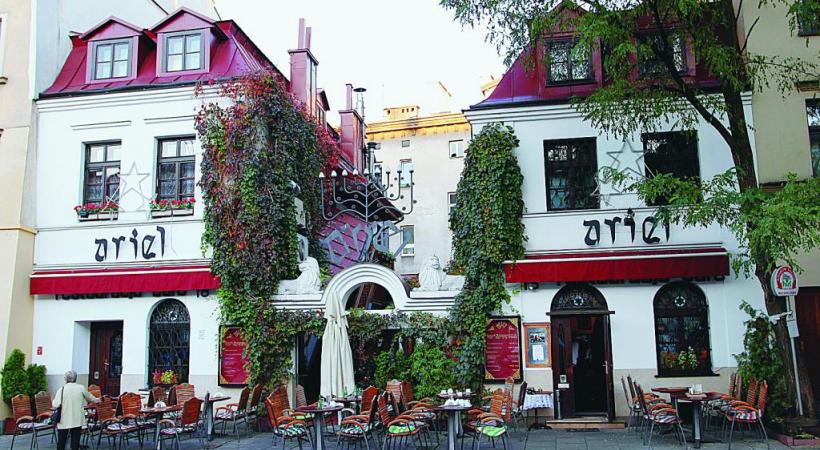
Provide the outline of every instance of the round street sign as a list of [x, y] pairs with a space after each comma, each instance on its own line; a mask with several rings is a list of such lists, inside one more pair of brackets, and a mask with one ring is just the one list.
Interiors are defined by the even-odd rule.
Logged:
[[794, 271], [790, 266], [779, 266], [772, 272], [771, 281], [771, 287], [775, 296], [793, 296], [797, 295], [799, 289], [797, 276]]

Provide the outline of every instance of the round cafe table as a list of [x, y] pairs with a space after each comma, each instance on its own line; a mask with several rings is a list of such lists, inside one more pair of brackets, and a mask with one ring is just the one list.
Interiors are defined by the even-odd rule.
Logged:
[[315, 450], [324, 450], [325, 446], [324, 437], [324, 414], [341, 411], [343, 409], [343, 405], [329, 406], [324, 406], [323, 408], [319, 408], [315, 403], [314, 405], [299, 407], [296, 410], [300, 412], [313, 414], [315, 435]]
[[687, 387], [659, 387], [655, 388], [652, 388], [652, 391], [661, 394], [665, 394], [669, 395], [672, 404], [677, 410], [677, 400], [688, 392], [689, 388]]
[[453, 392], [455, 393], [438, 393], [436, 397], [442, 400], [455, 399], [470, 399], [476, 395], [472, 391], [471, 393], [461, 392], [460, 394]]
[[721, 394], [713, 392], [709, 392], [698, 395], [694, 395], [684, 394], [678, 398], [678, 402], [690, 402], [693, 406], [693, 428], [692, 432], [695, 448], [700, 448], [703, 441], [701, 426], [702, 428], [703, 403], [719, 399]]
[[[214, 403], [225, 401], [231, 399], [231, 397], [226, 395], [214, 395], [209, 397], [208, 398], [208, 404], [204, 405], [205, 411], [205, 423], [207, 440], [211, 442], [214, 438]], [[204, 402], [206, 397], [197, 397]]]
[[432, 409], [437, 412], [443, 412], [447, 413], [448, 421], [448, 426], [447, 430], [448, 438], [448, 450], [456, 450], [456, 439], [461, 433], [461, 424], [460, 413], [475, 408], [471, 406], [451, 405], [449, 406], [441, 405]]

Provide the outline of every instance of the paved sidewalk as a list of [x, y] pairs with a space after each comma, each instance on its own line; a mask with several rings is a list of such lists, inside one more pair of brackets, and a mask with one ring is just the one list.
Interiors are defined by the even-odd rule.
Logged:
[[[609, 430], [578, 432], [572, 432], [564, 430], [534, 430], [528, 434], [524, 432], [512, 432], [508, 444], [508, 450], [563, 450], [648, 449], [636, 433], [626, 430]], [[273, 447], [272, 437], [270, 433], [243, 434], [238, 442], [235, 437], [222, 437], [208, 444], [208, 448], [226, 450], [282, 449], [281, 440]], [[666, 450], [684, 448], [670, 435], [653, 437], [653, 449]], [[767, 449], [766, 444], [749, 437], [736, 439], [731, 448], [740, 450]], [[24, 436], [15, 440], [15, 449], [25, 449], [29, 447], [30, 437]], [[51, 444], [49, 437], [41, 437], [38, 449], [45, 450], [55, 449], [57, 445]], [[201, 448], [197, 440], [187, 440], [182, 443], [182, 450], [192, 450]], [[11, 440], [10, 436], [0, 436], [0, 449], [10, 449]], [[703, 449], [725, 449], [729, 446], [724, 443], [703, 444]], [[790, 448], [770, 439], [768, 449], [779, 450]], [[337, 450], [335, 439], [329, 436], [326, 440], [328, 450]], [[446, 434], [442, 433], [438, 450], [446, 450]], [[285, 449], [299, 449], [294, 443], [288, 442]], [[132, 441], [131, 445], [123, 448], [139, 449], [136, 441]], [[491, 449], [490, 444], [483, 444], [481, 450]], [[471, 448], [469, 439], [465, 444], [465, 449]], [[153, 448], [149, 442], [143, 447], [147, 449]], [[342, 445], [338, 450], [347, 450], [347, 446]], [[371, 446], [371, 450], [377, 450], [377, 444]], [[101, 449], [108, 449], [104, 441]], [[499, 441], [497, 449], [503, 449]], [[305, 445], [303, 450], [309, 450], [309, 446]], [[174, 447], [167, 444], [166, 449]], [[359, 449], [365, 450], [364, 444]]]

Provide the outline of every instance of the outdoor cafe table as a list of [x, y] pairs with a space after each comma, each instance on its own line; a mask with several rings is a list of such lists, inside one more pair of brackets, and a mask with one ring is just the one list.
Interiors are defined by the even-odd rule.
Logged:
[[456, 450], [456, 437], [461, 434], [461, 424], [460, 413], [475, 408], [472, 406], [450, 405], [447, 406], [443, 405], [432, 408], [435, 412], [446, 412], [448, 416], [448, 450]]
[[350, 409], [354, 409], [357, 413], [359, 411], [359, 407], [355, 407], [363, 400], [361, 396], [350, 395], [346, 397], [334, 397], [331, 399], [335, 402], [344, 404], [346, 406], [350, 405]]
[[[226, 395], [215, 395], [208, 398], [208, 404], [205, 405], [205, 418], [206, 434], [208, 441], [212, 441], [214, 438], [214, 403], [229, 400], [232, 398]], [[197, 397], [204, 402], [207, 399], [204, 397]]]
[[173, 412], [179, 411], [183, 408], [178, 405], [159, 407], [142, 408], [139, 413], [145, 416], [154, 417], [155, 426], [154, 437], [155, 448], [160, 450], [160, 428], [159, 423], [165, 414]]
[[319, 408], [316, 404], [312, 405], [299, 407], [296, 410], [300, 412], [313, 414], [314, 428], [316, 434], [315, 439], [315, 450], [322, 450], [325, 448], [324, 435], [324, 414], [328, 413], [341, 411], [344, 405], [326, 406]]
[[721, 394], [713, 392], [708, 392], [698, 396], [692, 396], [684, 394], [678, 398], [678, 402], [690, 402], [693, 406], [693, 439], [695, 444], [695, 448], [701, 448], [702, 438], [702, 429], [703, 403], [719, 399]]
[[687, 387], [658, 387], [651, 390], [657, 393], [669, 395], [674, 408], [677, 409], [677, 400], [688, 392], [689, 388]]

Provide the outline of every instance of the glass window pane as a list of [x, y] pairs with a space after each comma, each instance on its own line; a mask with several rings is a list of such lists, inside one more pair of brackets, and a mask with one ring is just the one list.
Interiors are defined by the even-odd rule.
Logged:
[[117, 43], [114, 48], [114, 59], [118, 61], [125, 61], [129, 59], [129, 49], [130, 45], [127, 43]]
[[180, 178], [195, 178], [195, 166], [193, 162], [186, 162], [181, 164], [181, 171]]
[[101, 145], [91, 145], [89, 147], [88, 162], [91, 163], [101, 162], [104, 161], [104, 150], [105, 146]]
[[165, 197], [169, 197], [173, 198], [176, 194], [176, 181], [173, 180], [169, 181], [160, 181], [160, 196]]
[[184, 36], [178, 36], [176, 37], [172, 37], [168, 38], [166, 42], [167, 46], [167, 54], [171, 55], [172, 54], [182, 54], [183, 52]]
[[176, 164], [172, 163], [160, 164], [160, 180], [176, 180]]
[[117, 144], [111, 144], [106, 147], [106, 161], [120, 161], [120, 153], [121, 145]]
[[179, 155], [182, 156], [190, 156], [194, 155], [194, 140], [181, 140], [179, 142], [180, 146]]
[[177, 156], [177, 141], [162, 141], [161, 144], [161, 157], [173, 157]]
[[179, 71], [183, 69], [183, 55], [168, 55], [166, 71]]
[[402, 239], [404, 243], [409, 244], [413, 244], [414, 242], [414, 227], [410, 226], [404, 226], [406, 227], [402, 227]]
[[113, 72], [112, 76], [117, 78], [129, 76], [128, 69], [128, 60], [124, 61], [118, 61], [113, 64]]
[[193, 179], [190, 179], [181, 181], [180, 190], [180, 197], [193, 197], [194, 193], [194, 187], [195, 183]]
[[810, 134], [810, 145], [811, 157], [813, 173], [814, 177], [820, 177], [820, 132]]
[[104, 45], [97, 45], [97, 53], [96, 60], [98, 63], [101, 62], [112, 61], [112, 44], [106, 44]]
[[194, 53], [187, 53], [185, 56], [185, 70], [193, 70], [201, 68], [201, 58], [199, 57], [202, 55], [198, 52]]
[[102, 185], [88, 185], [86, 189], [85, 202], [100, 202], [102, 198]]
[[104, 63], [97, 63], [96, 68], [95, 75], [95, 79], [105, 79], [111, 77], [111, 62], [106, 62]]
[[199, 52], [201, 49], [201, 34], [195, 34], [193, 35], [188, 35], [186, 38], [186, 48], [185, 53]]
[[90, 169], [87, 171], [86, 184], [101, 184], [103, 180], [103, 173], [104, 173], [102, 169]]

